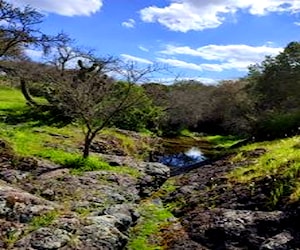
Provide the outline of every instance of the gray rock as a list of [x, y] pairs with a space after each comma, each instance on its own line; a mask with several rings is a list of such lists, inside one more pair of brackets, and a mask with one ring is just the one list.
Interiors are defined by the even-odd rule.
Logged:
[[122, 249], [125, 245], [128, 239], [125, 235], [118, 230], [118, 226], [122, 223], [115, 217], [110, 215], [104, 215], [102, 216], [96, 216], [87, 218], [90, 224], [82, 228], [79, 234], [79, 238], [82, 242], [85, 245], [86, 249], [104, 249], [102, 250], [109, 249]]
[[289, 244], [290, 241], [293, 240], [293, 236], [287, 231], [285, 231], [272, 237], [268, 239], [261, 245], [260, 250], [287, 250], [291, 249], [291, 246]]
[[32, 234], [30, 242], [32, 247], [41, 250], [46, 250], [57, 249], [61, 248], [67, 244], [70, 240], [70, 234], [66, 231], [61, 229], [49, 228], [40, 228]]

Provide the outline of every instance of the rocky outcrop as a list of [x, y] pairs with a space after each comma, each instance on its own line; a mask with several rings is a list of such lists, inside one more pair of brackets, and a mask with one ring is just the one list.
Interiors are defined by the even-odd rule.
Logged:
[[197, 210], [190, 213], [183, 223], [187, 229], [192, 240], [211, 249], [294, 249], [295, 240], [293, 235], [295, 233], [284, 226], [286, 226], [285, 222], [289, 217], [280, 211], [269, 212], [261, 211], [238, 210], [230, 209], [211, 209], [205, 211]]
[[[170, 227], [168, 246], [168, 249], [222, 249], [227, 250], [258, 249], [265, 250], [270, 249], [275, 250], [300, 249], [300, 227], [297, 222], [300, 218], [299, 202], [292, 205], [285, 205], [274, 209], [269, 206], [270, 186], [275, 180], [266, 176], [265, 180], [255, 183], [255, 189], [250, 185], [244, 185], [241, 183], [231, 183], [228, 178], [227, 174], [234, 168], [249, 164], [249, 160], [244, 162], [240, 161], [233, 164], [230, 160], [226, 158], [205, 165], [178, 176], [172, 177], [172, 181], [176, 183], [177, 189], [164, 197], [163, 200], [165, 204], [177, 204], [171, 209], [181, 222], [181, 228], [179, 232]], [[257, 149], [251, 152], [246, 152], [249, 156], [250, 161], [254, 160], [258, 157], [266, 152], [264, 149]]]
[[[0, 149], [0, 249], [28, 249], [32, 250], [37, 249], [123, 249], [128, 240], [128, 230], [140, 216], [136, 211], [141, 198], [158, 189], [169, 176], [169, 168], [161, 164], [140, 162], [126, 157], [106, 156], [107, 161], [115, 167], [115, 171], [103, 171], [85, 172], [78, 175], [71, 174], [70, 170], [46, 161], [28, 158], [20, 158], [15, 156], [10, 148], [3, 142]], [[131, 167], [137, 175], [130, 175], [120, 169], [126, 165]]]

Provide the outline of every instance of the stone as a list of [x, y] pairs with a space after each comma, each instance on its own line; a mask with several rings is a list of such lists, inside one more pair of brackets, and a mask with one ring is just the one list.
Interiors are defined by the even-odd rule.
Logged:
[[31, 246], [36, 249], [45, 250], [49, 250], [62, 248], [64, 246], [70, 241], [70, 234], [66, 231], [61, 229], [49, 228], [40, 228], [32, 234], [30, 242]]
[[290, 232], [286, 231], [284, 231], [280, 233], [270, 238], [269, 238], [261, 245], [260, 250], [288, 250], [293, 248], [289, 245], [289, 244], [292, 239], [293, 241], [293, 237]]

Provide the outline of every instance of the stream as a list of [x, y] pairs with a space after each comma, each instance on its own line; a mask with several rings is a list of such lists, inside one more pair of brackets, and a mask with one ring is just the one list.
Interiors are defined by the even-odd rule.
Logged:
[[214, 150], [211, 144], [207, 141], [200, 138], [184, 137], [178, 137], [176, 138], [164, 138], [160, 152], [156, 157], [155, 161], [159, 162], [170, 167], [171, 169], [171, 175], [177, 175], [206, 164], [210, 162], [210, 158], [214, 155]]
[[205, 156], [204, 155], [200, 149], [196, 147], [192, 147], [186, 151], [171, 155], [167, 155], [159, 157], [159, 162], [171, 167], [185, 167], [194, 164], [199, 163], [205, 160], [207, 160], [207, 157]]

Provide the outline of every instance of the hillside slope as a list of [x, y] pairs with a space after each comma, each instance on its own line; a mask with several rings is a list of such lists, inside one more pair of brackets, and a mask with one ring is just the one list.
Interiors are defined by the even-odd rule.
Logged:
[[300, 227], [298, 222], [300, 218], [300, 194], [299, 190], [300, 184], [300, 136], [270, 142], [256, 143], [240, 148], [234, 153], [222, 159], [189, 172], [169, 179], [177, 187], [172, 192], [168, 192], [162, 195], [162, 199], [172, 212], [179, 220], [179, 225], [169, 225], [164, 232], [164, 244], [166, 249], [300, 249]]

